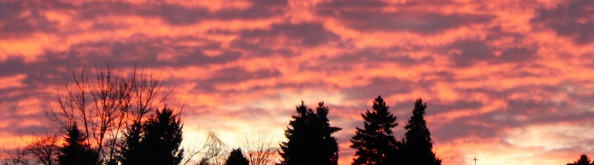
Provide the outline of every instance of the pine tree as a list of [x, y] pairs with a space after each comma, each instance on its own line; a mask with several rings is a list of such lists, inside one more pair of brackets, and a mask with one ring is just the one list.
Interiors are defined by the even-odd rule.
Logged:
[[167, 165], [178, 165], [183, 158], [183, 149], [179, 148], [182, 141], [182, 125], [178, 116], [174, 114], [173, 110], [164, 107], [161, 111], [157, 111], [155, 115], [143, 125], [143, 135], [141, 138], [139, 146], [142, 154], [141, 155], [142, 160], [138, 160], [144, 164]]
[[342, 129], [340, 128], [330, 126], [327, 116], [329, 109], [320, 103], [314, 114], [313, 109], [308, 109], [306, 105], [302, 102], [302, 104], [296, 107], [297, 116], [292, 116], [293, 120], [289, 123], [290, 127], [284, 132], [288, 140], [289, 141], [281, 143], [281, 150], [279, 153], [282, 159], [280, 165], [301, 165], [305, 164], [316, 165], [336, 165], [338, 158], [338, 145], [336, 141], [336, 138], [332, 137], [332, 134]]
[[307, 157], [307, 153], [306, 148], [307, 141], [306, 136], [307, 138], [306, 122], [308, 111], [302, 100], [302, 104], [296, 107], [297, 114], [296, 116], [292, 116], [293, 120], [288, 124], [290, 125], [285, 132], [285, 137], [289, 140], [286, 142], [282, 142], [280, 146], [281, 150], [279, 153], [282, 159], [280, 165], [290, 165], [305, 164], [305, 162], [309, 162], [309, 157]]
[[403, 153], [405, 154], [404, 161], [407, 165], [440, 165], [441, 161], [435, 154], [432, 150], [432, 144], [429, 130], [428, 130], [425, 119], [424, 120], [425, 110], [427, 107], [426, 103], [423, 103], [422, 99], [418, 98], [414, 104], [414, 108], [412, 111], [413, 114], [405, 127], [406, 132], [405, 134], [405, 138], [403, 141]]
[[249, 161], [244, 156], [240, 148], [238, 148], [233, 150], [232, 150], [227, 160], [226, 161], [225, 165], [249, 165]]
[[316, 114], [311, 114], [311, 117], [308, 128], [315, 134], [311, 138], [310, 142], [314, 148], [312, 149], [311, 154], [314, 163], [326, 165], [337, 165], [339, 148], [338, 147], [338, 143], [336, 142], [336, 138], [332, 136], [332, 134], [341, 130], [341, 128], [335, 127], [330, 126], [329, 120], [327, 117], [329, 110], [326, 106], [325, 108], [323, 101], [322, 103], [321, 101], [316, 109]]
[[396, 117], [391, 114], [388, 110], [389, 108], [381, 97], [380, 95], [373, 101], [373, 110], [371, 111], [367, 110], [362, 116], [364, 120], [364, 127], [362, 128], [356, 127], [356, 135], [351, 138], [352, 145], [350, 147], [356, 150], [355, 157], [352, 164], [355, 165], [363, 164], [368, 165], [379, 165], [394, 164], [397, 155], [399, 143], [395, 139], [391, 129], [398, 125], [396, 122]]
[[[574, 165], [590, 165], [591, 161], [589, 157], [586, 155], [584, 154], [579, 157], [581, 158], [576, 161], [574, 161]], [[593, 163], [594, 165], [594, 162]]]
[[75, 123], [67, 131], [67, 136], [64, 143], [62, 147], [59, 148], [60, 152], [58, 158], [59, 164], [64, 165], [93, 165], [97, 164], [98, 159], [95, 152], [85, 143], [85, 137], [80, 131]]
[[122, 165], [136, 165], [141, 163], [144, 158], [141, 156], [143, 156], [142, 149], [140, 145], [142, 126], [140, 122], [141, 121], [135, 121], [129, 129], [125, 134], [124, 136], [125, 142], [121, 148], [121, 156], [120, 161]]

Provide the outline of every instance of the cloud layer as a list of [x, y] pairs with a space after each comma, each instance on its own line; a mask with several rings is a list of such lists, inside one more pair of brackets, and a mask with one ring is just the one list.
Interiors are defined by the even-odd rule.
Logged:
[[[0, 1], [0, 112], [0, 144], [5, 145], [18, 141], [19, 135], [44, 131], [46, 119], [43, 111], [54, 106], [56, 96], [70, 78], [71, 72], [86, 66], [109, 64], [122, 71], [138, 66], [163, 77], [167, 86], [176, 87], [175, 99], [186, 103], [185, 132], [192, 135], [211, 129], [231, 141], [238, 135], [250, 132], [267, 131], [280, 138], [297, 104], [302, 100], [311, 105], [323, 100], [330, 107], [331, 124], [345, 129], [336, 134], [341, 147], [340, 165], [350, 164], [354, 151], [347, 146], [355, 128], [362, 125], [360, 114], [371, 107], [373, 97], [383, 95], [402, 127], [410, 114], [414, 99], [421, 97], [428, 102], [427, 120], [434, 139], [434, 149], [445, 165], [470, 164], [473, 157], [478, 157], [481, 164], [564, 164], [572, 161], [583, 153], [594, 154], [594, 137], [589, 137], [594, 127], [594, 61], [594, 13], [592, 1], [584, 0], [557, 1], [532, 0], [528, 1], [366, 1], [332, 0], [310, 1], [246, 0], [227, 0], [215, 2], [158, 1], [95, 1], [75, 2], [55, 0]], [[395, 132], [401, 137], [403, 132], [400, 126]]]

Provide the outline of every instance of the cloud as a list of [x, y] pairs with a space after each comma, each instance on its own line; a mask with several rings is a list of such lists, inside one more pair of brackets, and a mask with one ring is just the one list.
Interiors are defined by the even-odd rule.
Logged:
[[268, 18], [272, 16], [278, 15], [282, 15], [287, 9], [288, 5], [288, 0], [251, 0], [252, 5], [247, 9], [243, 10], [227, 9], [221, 11], [214, 14], [218, 18], [226, 20], [229, 19], [255, 19]]
[[292, 45], [296, 45], [308, 47], [312, 47], [317, 46], [341, 39], [337, 35], [332, 32], [325, 29], [322, 24], [312, 23], [299, 23], [295, 24], [287, 22], [285, 23], [277, 24], [273, 24], [267, 29], [262, 29], [248, 30], [242, 31], [240, 35], [242, 37], [235, 41], [255, 41], [254, 45], [248, 45], [251, 47], [262, 47], [266, 45], [270, 45], [276, 42], [282, 42], [286, 44]]
[[415, 51], [422, 48], [410, 48], [392, 47], [388, 48], [378, 47], [364, 47], [366, 48], [357, 49], [353, 51], [347, 53], [332, 57], [327, 59], [326, 63], [335, 63], [339, 65], [346, 66], [350, 66], [342, 64], [363, 63], [392, 63], [404, 66], [413, 66], [418, 65], [424, 63], [429, 63], [434, 60], [430, 57], [414, 57], [414, 58], [407, 54], [407, 52]]
[[431, 11], [417, 10], [382, 11], [385, 8], [390, 6], [386, 3], [378, 1], [362, 1], [358, 2], [346, 1], [329, 1], [329, 2], [318, 5], [319, 10], [317, 12], [318, 15], [326, 17], [333, 17], [345, 22], [348, 27], [363, 31], [401, 31], [426, 34], [431, 34], [441, 32], [447, 30], [478, 23], [488, 23], [493, 17], [489, 15], [485, 15], [462, 13], [454, 13], [448, 14]]
[[268, 0], [252, 0], [250, 6], [246, 9], [228, 9], [224, 8], [213, 12], [206, 7], [200, 6], [193, 6], [189, 7], [179, 4], [160, 2], [156, 2], [141, 4], [137, 4], [124, 1], [113, 2], [111, 1], [96, 1], [88, 3], [84, 3], [81, 8], [83, 9], [80, 15], [82, 19], [95, 19], [111, 15], [116, 16], [133, 16], [154, 17], [159, 18], [173, 25], [189, 25], [198, 23], [205, 20], [215, 20], [220, 19], [224, 20], [243, 19], [259, 19], [266, 18], [283, 13], [284, 9], [288, 2], [285, 0], [274, 1]]
[[[444, 165], [470, 163], [467, 159], [477, 155], [483, 164], [564, 164], [593, 149], [578, 147], [593, 142], [591, 137], [574, 136], [592, 125], [594, 90], [591, 78], [594, 51], [591, 47], [591, 1], [538, 2], [494, 1], [359, 1], [341, 0], [319, 1], [247, 0], [210, 3], [203, 2], [75, 1], [0, 1], [0, 83], [0, 112], [0, 131], [8, 139], [18, 139], [18, 132], [40, 131], [46, 119], [41, 112], [53, 104], [58, 93], [71, 78], [71, 74], [84, 66], [91, 68], [109, 63], [116, 72], [125, 72], [136, 67], [164, 78], [167, 87], [176, 87], [174, 99], [186, 104], [184, 132], [195, 134], [208, 129], [219, 131], [224, 139], [233, 139], [234, 133], [255, 130], [271, 131], [280, 140], [296, 104], [301, 100], [312, 103], [324, 100], [331, 110], [331, 124], [345, 129], [336, 134], [341, 146], [340, 164], [350, 164], [354, 151], [347, 146], [355, 128], [363, 123], [360, 114], [371, 107], [372, 99], [382, 94], [400, 124], [395, 130], [396, 137], [402, 137], [404, 124], [410, 115], [414, 99], [420, 97], [428, 102], [427, 119], [438, 156], [444, 158]], [[531, 137], [548, 135], [545, 130], [553, 130], [554, 138], [530, 138], [522, 145], [523, 133], [528, 133]], [[561, 147], [545, 148], [552, 143]]]
[[200, 91], [207, 92], [217, 93], [230, 92], [234, 92], [236, 91], [217, 90], [216, 87], [217, 85], [226, 84], [230, 84], [232, 85], [238, 82], [240, 82], [268, 78], [278, 77], [282, 75], [281, 71], [275, 70], [266, 70], [248, 71], [242, 68], [238, 67], [231, 68], [225, 68], [217, 71], [213, 74], [214, 76], [201, 81], [200, 82], [201, 86], [196, 86]]
[[570, 1], [566, 1], [552, 8], [540, 8], [536, 10], [537, 13], [531, 21], [536, 27], [543, 27], [551, 29], [555, 31], [557, 35], [568, 37], [578, 44], [586, 44], [594, 41], [594, 34], [590, 32], [594, 27], [594, 21], [590, 17], [594, 12], [589, 6], [594, 5], [594, 2], [586, 0], [572, 0]]
[[489, 46], [483, 42], [480, 41], [465, 40], [461, 41], [457, 41], [448, 46], [449, 49], [460, 51], [452, 53], [450, 57], [453, 62], [455, 66], [462, 67], [467, 67], [472, 65], [477, 62], [482, 61], [487, 61], [491, 59], [496, 58]]
[[12, 2], [0, 2], [0, 10], [3, 10], [0, 13], [0, 37], [7, 38], [20, 38], [27, 37], [39, 32], [49, 33], [53, 33], [58, 31], [57, 27], [57, 23], [49, 20], [39, 11], [32, 9], [28, 10], [24, 8], [24, 2], [14, 1]]

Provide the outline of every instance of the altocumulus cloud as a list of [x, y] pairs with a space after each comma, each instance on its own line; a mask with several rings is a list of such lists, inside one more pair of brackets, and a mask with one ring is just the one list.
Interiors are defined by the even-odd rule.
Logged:
[[[481, 164], [565, 164], [581, 153], [593, 153], [591, 137], [577, 135], [594, 126], [592, 103], [594, 96], [593, 66], [594, 50], [591, 0], [575, 0], [558, 2], [524, 1], [390, 1], [365, 0], [361, 1], [336, 0], [316, 1], [243, 0], [214, 2], [88, 1], [1, 1], [0, 9], [0, 111], [5, 112], [0, 117], [0, 146], [18, 141], [20, 133], [27, 137], [33, 132], [43, 132], [48, 121], [42, 112], [55, 105], [55, 98], [74, 71], [87, 67], [102, 66], [108, 62], [119, 74], [137, 67], [164, 77], [167, 87], [176, 87], [174, 100], [186, 103], [185, 133], [194, 134], [214, 129], [226, 140], [235, 140], [232, 135], [265, 130], [281, 138], [295, 106], [302, 100], [311, 105], [323, 100], [329, 106], [331, 124], [345, 128], [336, 135], [340, 146], [340, 164], [349, 164], [354, 151], [348, 147], [355, 127], [363, 125], [359, 114], [371, 108], [371, 100], [381, 94], [398, 117], [397, 137], [403, 135], [402, 127], [410, 115], [415, 98], [421, 97], [428, 102], [427, 120], [435, 143], [434, 149], [446, 165], [471, 163], [470, 157], [478, 156]], [[189, 142], [197, 137], [185, 137]]]

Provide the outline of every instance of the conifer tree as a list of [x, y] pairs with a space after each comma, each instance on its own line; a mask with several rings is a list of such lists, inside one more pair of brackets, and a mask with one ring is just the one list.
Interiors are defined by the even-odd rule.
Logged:
[[141, 164], [170, 165], [178, 165], [183, 158], [183, 149], [180, 149], [180, 145], [182, 141], [182, 125], [178, 115], [174, 114], [173, 110], [166, 107], [159, 111], [157, 111], [155, 115], [143, 125], [143, 135], [141, 138], [139, 146], [141, 151], [141, 156], [142, 160], [140, 160]]
[[306, 164], [306, 162], [311, 162], [308, 156], [306, 144], [308, 143], [307, 138], [308, 131], [307, 130], [306, 125], [308, 113], [314, 113], [305, 106], [302, 100], [302, 104], [296, 107], [297, 115], [292, 116], [293, 120], [289, 122], [289, 127], [285, 131], [285, 137], [289, 140], [286, 142], [282, 142], [280, 146], [281, 150], [279, 152], [281, 159], [280, 165], [291, 165]]
[[63, 146], [59, 148], [60, 152], [58, 158], [59, 164], [64, 165], [96, 165], [98, 161], [96, 154], [85, 142], [85, 138], [78, 128], [75, 122], [68, 130]]
[[125, 141], [122, 147], [121, 148], [121, 156], [120, 161], [122, 165], [133, 165], [140, 164], [144, 158], [143, 157], [142, 149], [140, 145], [142, 126], [140, 122], [141, 121], [135, 121], [129, 129], [125, 134], [124, 137], [124, 141]]
[[225, 165], [249, 165], [249, 161], [244, 156], [240, 148], [238, 148], [233, 150], [232, 150], [227, 160], [226, 159]]
[[320, 102], [316, 109], [316, 113], [311, 115], [308, 123], [308, 127], [311, 133], [313, 133], [310, 142], [313, 148], [311, 152], [312, 162], [317, 164], [330, 165], [337, 165], [339, 148], [335, 137], [332, 136], [332, 134], [341, 130], [341, 128], [335, 127], [330, 126], [329, 120], [327, 117], [329, 111], [328, 107], [325, 107], [323, 102]]
[[592, 165], [590, 164], [591, 162], [591, 161], [589, 157], [586, 155], [584, 154], [580, 156], [580, 159], [576, 160], [573, 165]]
[[330, 126], [327, 116], [329, 109], [320, 102], [315, 113], [312, 109], [308, 109], [302, 101], [302, 104], [296, 108], [297, 114], [290, 123], [290, 127], [285, 132], [288, 142], [281, 143], [281, 149], [280, 153], [282, 160], [280, 164], [285, 165], [300, 165], [304, 164], [317, 165], [336, 165], [338, 158], [338, 144], [332, 134], [342, 129], [340, 128]]
[[399, 144], [395, 139], [393, 135], [392, 128], [398, 125], [396, 122], [396, 117], [391, 114], [388, 110], [389, 108], [381, 97], [379, 95], [373, 102], [373, 110], [371, 111], [367, 110], [362, 116], [364, 120], [364, 124], [363, 128], [356, 127], [356, 135], [351, 138], [352, 145], [350, 147], [356, 150], [355, 156], [352, 165], [378, 165], [395, 164]]
[[421, 97], [415, 101], [414, 108], [412, 111], [412, 115], [405, 127], [406, 132], [405, 137], [403, 141], [403, 152], [405, 155], [404, 160], [405, 164], [410, 165], [440, 165], [441, 161], [435, 154], [432, 150], [432, 143], [429, 130], [427, 127], [424, 117], [427, 106], [422, 100]]

